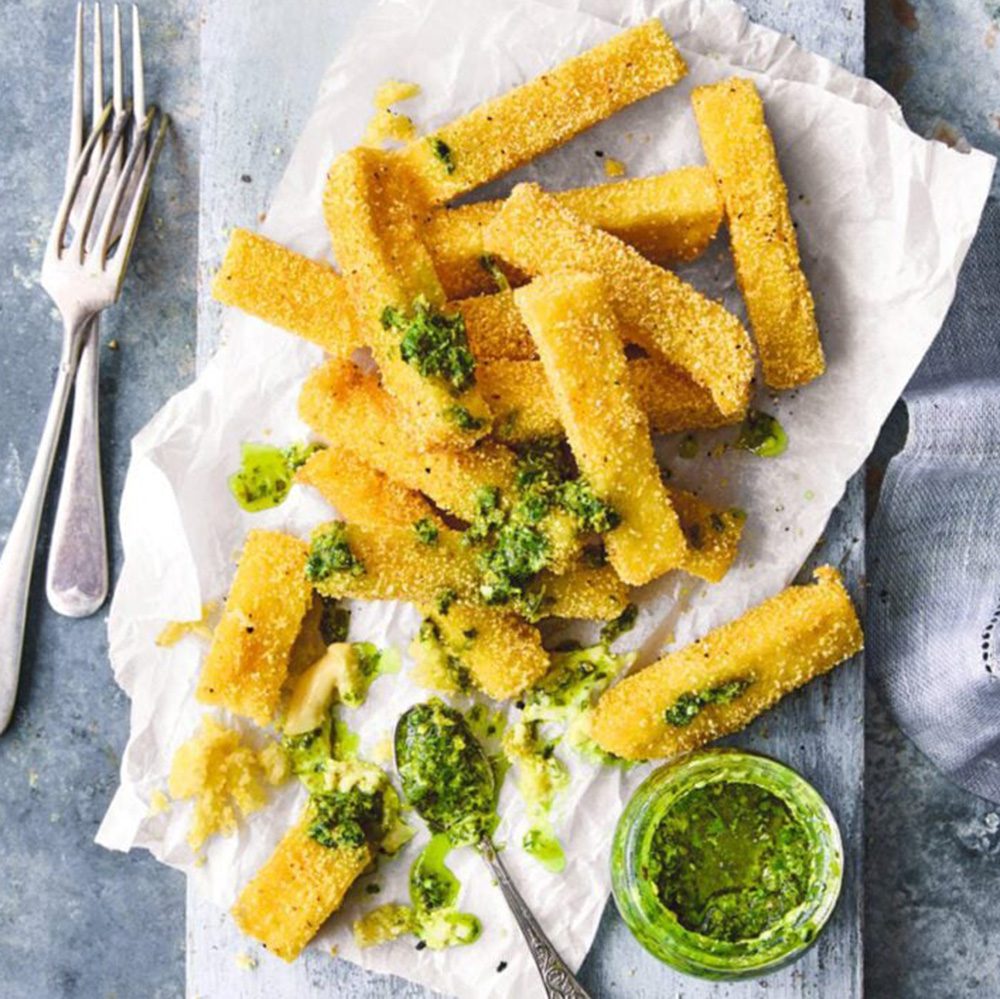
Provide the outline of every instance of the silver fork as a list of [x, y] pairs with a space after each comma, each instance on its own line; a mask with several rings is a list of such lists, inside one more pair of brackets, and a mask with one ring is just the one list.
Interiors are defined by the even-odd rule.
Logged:
[[[40, 281], [58, 308], [63, 321], [63, 342], [54, 390], [38, 450], [22, 501], [0, 559], [0, 734], [7, 728], [16, 696], [29, 589], [40, 518], [68, 400], [91, 323], [98, 314], [117, 300], [152, 178], [152, 171], [166, 134], [168, 118], [152, 106], [140, 121], [127, 104], [115, 114], [110, 102], [94, 118], [93, 129], [83, 145], [64, 194], [47, 244]], [[127, 149], [116, 182], [109, 181], [113, 163]], [[87, 192], [83, 191], [84, 179], [92, 168]], [[78, 223], [70, 225], [76, 206]]]
[[[49, 603], [58, 613], [72, 617], [84, 617], [96, 612], [107, 596], [109, 577], [99, 440], [99, 317], [92, 320], [83, 347], [74, 386], [70, 431], [47, 563], [46, 590]], [[72, 178], [84, 142], [84, 4], [77, 6], [70, 138], [67, 162], [67, 185]], [[105, 104], [103, 69], [104, 57], [101, 4], [94, 3], [91, 87], [91, 132]], [[122, 39], [120, 7], [115, 3], [113, 10], [112, 110], [117, 116], [123, 109]], [[144, 118], [144, 92], [137, 8], [133, 6], [133, 93], [137, 120]], [[90, 190], [97, 163], [92, 161], [70, 214], [70, 225], [79, 228], [86, 196]], [[123, 161], [120, 147], [109, 170], [105, 193], [117, 182]], [[120, 237], [120, 215], [115, 227], [115, 237]], [[98, 140], [97, 151], [103, 151], [103, 137]]]

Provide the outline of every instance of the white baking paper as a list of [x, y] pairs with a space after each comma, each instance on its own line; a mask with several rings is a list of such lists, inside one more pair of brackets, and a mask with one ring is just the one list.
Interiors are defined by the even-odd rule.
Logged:
[[[554, 189], [604, 181], [596, 149], [625, 162], [632, 177], [703, 161], [688, 98], [693, 86], [739, 72], [757, 80], [790, 191], [806, 273], [811, 280], [828, 360], [828, 373], [802, 391], [757, 401], [782, 421], [791, 440], [786, 455], [768, 461], [734, 450], [710, 458], [712, 444], [732, 438], [733, 430], [698, 435], [699, 458], [680, 459], [675, 437], [657, 444], [675, 480], [720, 504], [743, 507], [749, 515], [741, 557], [725, 581], [713, 588], [676, 574], [642, 590], [639, 626], [618, 644], [638, 650], [640, 664], [734, 616], [787, 584], [808, 555], [850, 477], [869, 453], [881, 424], [942, 323], [989, 187], [994, 160], [979, 151], [964, 155], [908, 132], [890, 96], [773, 32], [748, 23], [739, 7], [724, 1], [504, 0], [394, 0], [366, 15], [332, 64], [262, 229], [267, 235], [311, 256], [330, 254], [320, 206], [325, 171], [333, 155], [358, 141], [368, 119], [375, 87], [389, 76], [419, 82], [424, 94], [407, 108], [425, 130], [648, 16], [661, 16], [684, 49], [692, 71], [680, 85], [639, 104], [494, 186], [491, 193], [528, 177]], [[114, 850], [140, 846], [189, 875], [216, 904], [226, 908], [271, 852], [301, 806], [301, 791], [288, 785], [231, 837], [214, 839], [199, 864], [185, 842], [191, 806], [176, 802], [167, 813], [149, 816], [149, 797], [165, 785], [173, 753], [198, 727], [204, 710], [192, 697], [204, 645], [193, 636], [166, 650], [153, 642], [166, 621], [197, 619], [203, 602], [224, 597], [244, 534], [253, 525], [301, 533], [331, 514], [321, 500], [300, 488], [276, 510], [248, 516], [231, 499], [226, 484], [244, 440], [292, 442], [306, 433], [295, 414], [300, 382], [321, 356], [317, 349], [233, 311], [225, 319], [222, 346], [195, 383], [170, 401], [136, 438], [120, 512], [125, 561], [108, 622], [115, 678], [132, 699], [131, 733], [121, 767], [121, 784], [97, 837]], [[555, 808], [555, 823], [569, 859], [564, 874], [550, 875], [517, 847], [526, 821], [510, 779], [501, 798], [506, 863], [547, 932], [570, 964], [578, 966], [590, 945], [609, 889], [608, 848], [615, 818], [645, 770], [594, 769], [566, 754], [574, 780]], [[505, 994], [529, 997], [543, 994], [530, 958], [494, 885], [472, 850], [456, 851], [449, 862], [465, 886], [461, 906], [481, 916], [486, 932], [476, 945], [433, 954], [407, 940], [359, 953], [351, 940], [350, 920], [376, 902], [405, 901], [408, 864], [426, 837], [423, 832], [397, 860], [380, 865], [377, 897], [358, 891], [317, 940], [350, 960], [463, 997], [482, 993], [483, 972], [506, 960]], [[377, 681], [367, 704], [347, 719], [369, 754], [406, 706], [426, 695], [404, 673]], [[405, 650], [419, 621], [412, 607], [372, 603], [355, 609], [352, 636]], [[724, 237], [685, 276], [742, 314]], [[227, 719], [258, 739], [251, 725]]]

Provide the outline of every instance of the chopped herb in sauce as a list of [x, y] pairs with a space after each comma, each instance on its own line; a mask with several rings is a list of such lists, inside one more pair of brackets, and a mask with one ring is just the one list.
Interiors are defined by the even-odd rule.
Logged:
[[319, 622], [319, 631], [322, 641], [327, 645], [346, 642], [348, 637], [351, 614], [350, 610], [342, 605], [334, 598], [320, 595], [322, 606]]
[[447, 174], [454, 174], [456, 167], [453, 152], [448, 144], [438, 137], [432, 136], [428, 139], [433, 154], [443, 165]]
[[448, 588], [439, 592], [436, 598], [436, 608], [438, 613], [445, 616], [459, 596], [454, 589]]
[[439, 527], [429, 518], [422, 518], [413, 523], [414, 531], [419, 541], [428, 546], [432, 546], [436, 544], [439, 538]]
[[666, 723], [675, 727], [687, 727], [706, 706], [727, 704], [737, 699], [751, 686], [753, 680], [749, 678], [738, 678], [701, 691], [682, 694], [665, 712]]
[[241, 462], [239, 470], [228, 479], [230, 491], [241, 507], [249, 512], [256, 512], [278, 506], [287, 498], [294, 480], [294, 474], [308, 459], [312, 454], [325, 446], [317, 443], [296, 443], [286, 448], [260, 443], [246, 442], [241, 445]]
[[452, 423], [460, 430], [464, 432], [471, 432], [481, 429], [484, 425], [484, 421], [480, 418], [473, 416], [467, 407], [457, 404], [447, 407], [443, 412], [444, 417]]
[[736, 446], [762, 457], [777, 457], [784, 453], [788, 444], [787, 434], [776, 418], [760, 410], [750, 409], [739, 431]]
[[606, 623], [601, 629], [600, 636], [602, 642], [609, 645], [622, 635], [631, 630], [635, 625], [638, 615], [638, 608], [637, 604], [629, 603], [618, 617]]
[[433, 831], [444, 831], [454, 845], [475, 844], [491, 832], [496, 823], [496, 783], [492, 766], [461, 713], [435, 698], [409, 709], [400, 720], [395, 739], [397, 767], [405, 797]]
[[341, 522], [334, 522], [324, 530], [314, 535], [311, 544], [306, 566], [306, 577], [313, 582], [322, 581], [336, 572], [346, 572], [355, 576], [363, 575], [365, 571], [363, 563], [353, 554], [346, 536], [346, 525]]
[[661, 902], [685, 928], [716, 940], [731, 942], [755, 939], [779, 923], [788, 913], [806, 901], [813, 875], [813, 864], [809, 833], [782, 799], [767, 789], [751, 783], [723, 780], [691, 788], [670, 805], [655, 829], [641, 873]]
[[467, 692], [473, 688], [470, 671], [461, 659], [461, 650], [454, 649], [446, 644], [437, 623], [432, 618], [425, 618], [410, 648], [416, 667], [412, 675], [415, 682], [424, 687], [446, 693]]
[[497, 262], [495, 257], [490, 254], [484, 254], [479, 257], [479, 263], [482, 269], [491, 277], [495, 284], [498, 292], [510, 291], [510, 283], [506, 275]]
[[332, 791], [313, 795], [311, 799], [313, 814], [308, 832], [309, 836], [321, 845], [332, 848], [343, 846], [358, 847], [377, 837], [384, 815], [383, 795], [378, 792], [367, 792], [356, 787], [346, 791]]
[[386, 329], [395, 329], [400, 335], [400, 352], [404, 361], [414, 367], [423, 377], [438, 377], [444, 380], [455, 394], [461, 394], [475, 383], [475, 360], [469, 348], [464, 319], [461, 313], [445, 313], [430, 304], [424, 296], [415, 299], [408, 314], [392, 306], [385, 306], [381, 316], [381, 324]]

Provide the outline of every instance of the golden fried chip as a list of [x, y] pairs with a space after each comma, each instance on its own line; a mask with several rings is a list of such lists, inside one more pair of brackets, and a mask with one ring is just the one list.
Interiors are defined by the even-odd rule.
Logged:
[[591, 720], [590, 733], [603, 750], [627, 759], [646, 759], [674, 756], [740, 729], [786, 694], [859, 652], [864, 642], [857, 615], [838, 571], [828, 566], [817, 569], [813, 585], [793, 586], [695, 642], [624, 679], [600, 698]]
[[679, 518], [682, 529], [688, 542], [688, 549], [682, 567], [687, 572], [713, 583], [721, 581], [728, 572], [737, 555], [746, 517], [742, 510], [716, 508], [689, 492], [677, 489], [669, 489], [671, 500]]
[[231, 911], [235, 921], [241, 930], [259, 941], [274, 954], [286, 961], [293, 961], [342, 902], [351, 885], [371, 863], [373, 858], [370, 845], [325, 847], [308, 835], [311, 820], [307, 805], [307, 813], [281, 840], [269, 859], [242, 891]]
[[625, 339], [638, 343], [648, 352], [678, 367], [711, 392], [719, 411], [729, 416], [746, 408], [754, 366], [752, 346], [739, 320], [716, 302], [709, 300], [668, 270], [661, 269], [615, 237], [589, 226], [534, 184], [518, 184], [485, 234], [487, 249], [533, 275], [562, 270], [590, 271], [604, 278], [609, 299], [619, 319]]
[[[691, 260], [703, 253], [719, 227], [723, 212], [721, 199], [709, 169], [693, 165], [663, 174], [552, 193], [559, 202], [595, 228], [602, 229], [631, 245], [648, 258], [662, 264]], [[503, 201], [489, 201], [435, 210], [424, 228], [424, 238], [442, 284], [450, 297], [463, 297], [497, 290], [494, 263], [486, 252], [483, 239], [485, 229], [501, 209]], [[526, 276], [513, 267], [496, 261], [507, 280], [514, 285], [524, 283]]]
[[320, 346], [333, 355], [346, 357], [360, 345], [355, 315], [343, 283], [331, 265], [298, 254], [273, 241], [243, 229], [234, 229], [223, 262], [212, 283], [212, 296], [224, 305], [233, 306], [270, 324], [292, 332]]
[[476, 493], [483, 486], [492, 486], [507, 492], [513, 485], [515, 469], [514, 456], [509, 450], [491, 441], [484, 441], [475, 447], [463, 450], [420, 450], [411, 435], [406, 419], [395, 402], [380, 386], [376, 376], [363, 372], [350, 362], [332, 360], [314, 371], [305, 382], [299, 400], [300, 417], [335, 449], [352, 451], [373, 467], [407, 487], [424, 493], [439, 507], [467, 521], [476, 515]]
[[704, 150], [725, 202], [736, 273], [746, 305], [768, 387], [787, 390], [804, 384], [821, 375], [825, 366], [811, 293], [801, 266], [795, 230], [788, 204], [788, 193], [779, 168], [774, 143], [765, 120], [763, 104], [752, 80], [734, 78], [694, 89], [692, 100]]
[[[553, 397], [542, 363], [531, 360], [495, 360], [482, 362], [478, 368], [480, 388], [494, 416], [493, 436], [502, 441], [515, 444], [564, 434]], [[742, 415], [723, 416], [713, 402], [711, 394], [668, 363], [658, 359], [636, 358], [628, 362], [627, 369], [636, 402], [646, 415], [651, 431], [661, 433], [713, 428], [737, 422]]]
[[482, 104], [429, 135], [410, 142], [399, 154], [416, 177], [429, 203], [440, 204], [468, 192], [556, 147], [622, 108], [679, 81], [688, 69], [662, 24], [655, 19], [625, 31], [528, 82]]
[[[448, 669], [465, 672], [476, 687], [495, 700], [504, 700], [518, 696], [535, 683], [547, 672], [551, 664], [548, 653], [543, 649], [539, 629], [513, 613], [494, 607], [481, 607], [455, 604], [444, 615], [431, 608], [424, 608], [425, 622], [416, 640], [430, 654], [443, 654], [448, 660]], [[459, 688], [463, 677], [457, 677]]]
[[605, 535], [610, 563], [624, 582], [639, 586], [682, 564], [687, 551], [685, 538], [656, 464], [648, 423], [634, 398], [618, 324], [600, 277], [584, 273], [566, 272], [542, 277], [514, 293], [516, 303], [536, 343], [566, 435], [580, 469], [598, 497], [610, 503], [622, 522]]
[[328, 448], [314, 453], [297, 473], [298, 481], [314, 488], [334, 507], [342, 518], [351, 522], [373, 526], [384, 524], [407, 526], [426, 519], [438, 524], [439, 519], [431, 504], [420, 494], [374, 468], [351, 451], [340, 448]]
[[281, 533], [256, 530], [248, 534], [221, 620], [215, 629], [211, 646], [204, 662], [196, 691], [196, 698], [203, 703], [219, 706], [264, 725], [269, 724], [278, 708], [282, 686], [287, 676], [290, 653], [312, 598], [312, 589], [305, 575], [308, 547], [301, 540]]
[[489, 413], [475, 386], [474, 360], [468, 348], [462, 319], [444, 311], [445, 296], [419, 232], [414, 215], [417, 210], [405, 179], [389, 167], [388, 154], [374, 149], [358, 148], [339, 156], [330, 169], [324, 197], [324, 212], [336, 256], [363, 334], [376, 359], [386, 388], [414, 418], [414, 434], [428, 446], [468, 447], [489, 429]]

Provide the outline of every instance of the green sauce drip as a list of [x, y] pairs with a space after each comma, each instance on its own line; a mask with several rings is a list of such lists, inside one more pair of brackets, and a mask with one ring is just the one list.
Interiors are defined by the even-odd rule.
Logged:
[[431, 136], [428, 140], [430, 143], [432, 152], [435, 157], [444, 167], [447, 174], [454, 174], [456, 167], [453, 152], [450, 146], [440, 138]]
[[334, 758], [341, 761], [357, 758], [360, 745], [360, 738], [359, 734], [350, 729], [346, 722], [335, 718], [333, 726], [333, 740]]
[[707, 705], [723, 705], [738, 699], [751, 685], [754, 680], [747, 678], [738, 678], [701, 691], [682, 694], [665, 712], [665, 723], [675, 727], [687, 727]]
[[733, 781], [720, 781], [688, 791], [670, 806], [653, 833], [642, 874], [663, 904], [685, 928], [717, 940], [732, 942], [756, 938], [781, 921], [789, 912], [807, 900], [813, 864], [808, 833], [781, 798], [757, 785]]
[[736, 446], [762, 457], [777, 457], [784, 453], [788, 444], [787, 434], [776, 418], [760, 410], [750, 409], [742, 425], [736, 442]]
[[560, 873], [565, 869], [566, 863], [565, 853], [559, 841], [547, 824], [540, 823], [527, 830], [522, 840], [522, 848], [536, 859], [548, 870], [553, 873]]
[[633, 628], [638, 616], [638, 609], [637, 605], [629, 603], [619, 616], [603, 626], [600, 633], [602, 643], [609, 645]]
[[319, 630], [320, 636], [326, 645], [343, 643], [347, 641], [349, 630], [351, 613], [349, 609], [340, 605], [336, 599], [320, 595], [322, 605], [319, 623]]
[[479, 257], [479, 263], [483, 270], [491, 277], [495, 284], [498, 292], [505, 292], [510, 290], [510, 282], [492, 254], [484, 254]]
[[305, 444], [297, 443], [285, 448], [262, 443], [246, 442], [241, 445], [241, 462], [239, 470], [230, 477], [228, 482], [231, 493], [241, 507], [249, 512], [256, 512], [278, 506], [287, 498], [294, 480], [294, 474], [308, 459], [311, 455], [325, 446], [317, 443]]
[[[469, 348], [463, 315], [458, 312], [447, 314], [428, 303], [424, 296], [415, 299], [408, 314], [392, 306], [386, 306], [381, 315], [381, 324], [386, 330], [395, 329], [400, 335], [400, 353], [404, 361], [414, 367], [423, 377], [438, 377], [444, 380], [455, 394], [460, 394], [475, 384], [475, 360]], [[470, 420], [472, 415], [465, 411]]]
[[484, 420], [473, 416], [471, 412], [464, 406], [458, 404], [447, 407], [444, 411], [443, 415], [460, 430], [467, 432], [471, 432], [481, 429], [484, 425]]
[[313, 536], [306, 566], [306, 577], [313, 582], [320, 582], [336, 572], [347, 572], [355, 576], [363, 575], [365, 571], [363, 564], [352, 552], [346, 536], [346, 525], [341, 522], [334, 522], [327, 529]]
[[429, 518], [422, 518], [414, 522], [413, 527], [415, 534], [420, 542], [428, 546], [433, 546], [437, 544], [439, 537], [439, 529], [435, 523]]

